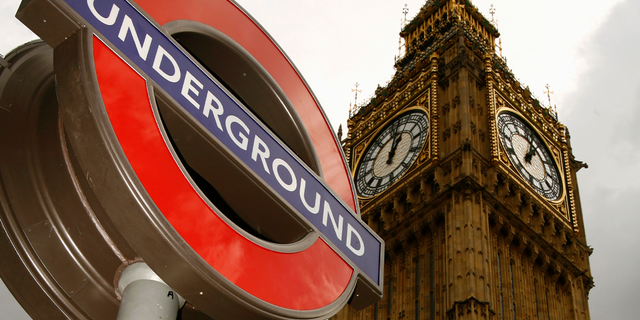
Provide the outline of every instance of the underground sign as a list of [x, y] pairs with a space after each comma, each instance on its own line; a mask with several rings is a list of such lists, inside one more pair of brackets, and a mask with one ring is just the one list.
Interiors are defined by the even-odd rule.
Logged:
[[[59, 112], [50, 112], [52, 131], [56, 130], [61, 166], [67, 169], [75, 198], [89, 215], [82, 218], [66, 213], [43, 214], [44, 220], [35, 218], [30, 223], [18, 221], [20, 232], [4, 232], [8, 242], [24, 239], [30, 249], [15, 249], [14, 256], [35, 256], [44, 272], [53, 278], [71, 301], [67, 309], [91, 314], [93, 302], [80, 302], [79, 292], [90, 289], [85, 282], [100, 288], [100, 281], [79, 262], [82, 280], [62, 280], [65, 268], [48, 264], [45, 249], [38, 232], [49, 230], [60, 239], [62, 249], [75, 246], [76, 231], [69, 227], [84, 219], [99, 231], [94, 233], [124, 265], [135, 259], [143, 260], [192, 307], [216, 319], [326, 319], [348, 303], [359, 310], [381, 298], [384, 243], [359, 217], [357, 202], [346, 163], [326, 118], [298, 72], [262, 28], [234, 2], [219, 0], [160, 1], [92, 0], [24, 0], [16, 16], [53, 48], [53, 61], [46, 60], [51, 53], [41, 46], [28, 52], [44, 62], [25, 62], [23, 69], [54, 68], [32, 77], [44, 84], [21, 90], [34, 96], [45, 88], [54, 88]], [[95, 267], [97, 273], [108, 279], [109, 267]], [[5, 209], [4, 220], [16, 215], [18, 210]], [[14, 61], [33, 61], [15, 53]], [[12, 189], [10, 176], [2, 187]], [[78, 256], [95, 254], [77, 249]], [[8, 91], [0, 93], [0, 105]], [[44, 101], [37, 108], [48, 109]], [[45, 120], [33, 120], [37, 127]], [[46, 282], [44, 275], [34, 281]], [[0, 160], [5, 168], [10, 160]]]

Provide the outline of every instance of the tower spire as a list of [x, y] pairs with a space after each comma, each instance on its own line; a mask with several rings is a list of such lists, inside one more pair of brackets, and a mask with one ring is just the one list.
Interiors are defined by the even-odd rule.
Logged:
[[[493, 318], [568, 318], [579, 314], [583, 320], [589, 320], [588, 297], [593, 284], [588, 259], [590, 249], [586, 244], [575, 173], [581, 165], [574, 160], [566, 127], [559, 122], [550, 86], [542, 84], [543, 96], [537, 97], [515, 76], [501, 50], [497, 5], [493, 4], [481, 12], [467, 0], [423, 0], [424, 6], [409, 16], [404, 5], [399, 53], [403, 55], [395, 63], [395, 72], [386, 86], [377, 88], [371, 100], [361, 101], [347, 124], [349, 130], [342, 146], [350, 165], [361, 210], [361, 216], [392, 248], [385, 257], [385, 287], [392, 289], [410, 283], [412, 290], [389, 290], [379, 303], [379, 308], [360, 310], [344, 309], [336, 320], [376, 320], [384, 312], [392, 318], [477, 320]], [[428, 294], [442, 284], [457, 289], [441, 294]], [[481, 184], [473, 182], [477, 173], [485, 171], [488, 178]], [[473, 234], [455, 231], [462, 225], [473, 225]], [[575, 281], [569, 290], [555, 290], [569, 283]], [[472, 277], [459, 276], [460, 270], [473, 273]], [[544, 258], [545, 268], [539, 268], [540, 257]], [[521, 307], [521, 301], [529, 301], [529, 307]], [[459, 310], [476, 310], [470, 314]], [[483, 81], [482, 91], [476, 88]], [[579, 254], [586, 259], [574, 259]]]

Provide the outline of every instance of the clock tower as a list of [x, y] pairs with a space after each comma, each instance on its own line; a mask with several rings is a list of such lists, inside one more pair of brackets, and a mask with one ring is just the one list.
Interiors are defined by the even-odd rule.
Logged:
[[590, 248], [586, 242], [576, 174], [585, 165], [573, 158], [568, 129], [558, 121], [557, 114], [549, 107], [543, 106], [515, 76], [494, 49], [498, 31], [468, 0], [429, 0], [415, 17], [400, 33], [405, 41], [405, 55], [396, 61], [396, 73], [386, 87], [379, 87], [369, 102], [356, 108], [348, 120], [348, 132], [344, 145], [359, 196], [362, 217], [386, 242], [383, 300], [358, 312], [347, 307], [332, 319], [342, 320], [457, 319], [589, 319], [588, 294], [593, 285], [589, 262]]

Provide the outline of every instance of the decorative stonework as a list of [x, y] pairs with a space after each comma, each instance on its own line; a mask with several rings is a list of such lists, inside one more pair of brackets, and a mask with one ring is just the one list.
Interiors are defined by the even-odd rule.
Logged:
[[567, 187], [567, 193], [569, 204], [570, 211], [573, 230], [575, 233], [579, 233], [578, 219], [576, 211], [574, 194], [570, 168], [569, 161], [569, 153], [568, 148], [566, 143], [563, 143], [562, 147], [563, 161], [565, 169], [565, 176]]
[[430, 71], [431, 75], [430, 77], [431, 85], [430, 89], [431, 93], [430, 92], [432, 111], [431, 115], [432, 127], [431, 135], [432, 153], [433, 157], [432, 158], [435, 163], [438, 163], [439, 159], [440, 159], [439, 154], [438, 144], [439, 140], [439, 119], [438, 106], [439, 108], [438, 99], [438, 62], [439, 56], [435, 53], [431, 58]]

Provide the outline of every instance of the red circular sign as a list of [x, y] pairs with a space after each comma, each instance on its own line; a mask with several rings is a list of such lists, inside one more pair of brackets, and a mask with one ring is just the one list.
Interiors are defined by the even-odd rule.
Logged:
[[149, 97], [145, 80], [99, 40], [94, 38], [93, 45], [96, 73], [101, 94], [110, 122], [127, 159], [144, 188], [158, 208], [185, 241], [220, 274], [243, 290], [259, 299], [280, 307], [296, 310], [312, 310], [328, 306], [343, 294], [349, 283], [354, 270], [319, 237], [312, 246], [298, 252], [275, 251], [275, 246], [263, 246], [229, 226], [229, 222], [222, 219], [200, 195], [182, 171], [168, 148], [159, 128]]

